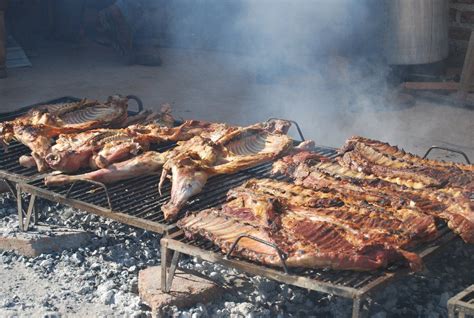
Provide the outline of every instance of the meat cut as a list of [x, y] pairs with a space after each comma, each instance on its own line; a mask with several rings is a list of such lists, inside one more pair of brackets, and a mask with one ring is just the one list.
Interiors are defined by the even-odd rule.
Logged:
[[101, 127], [109, 127], [120, 126], [127, 118], [127, 98], [116, 95], [110, 97], [106, 103], [102, 103], [85, 99], [78, 102], [63, 104], [46, 105], [40, 106], [31, 110], [24, 115], [17, 118], [12, 121], [0, 123], [0, 141], [6, 152], [8, 143], [15, 139], [22, 143], [32, 150], [32, 159], [23, 157], [20, 161], [22, 164], [31, 166], [36, 165], [40, 172], [46, 171], [48, 167], [44, 159], [48, 152], [52, 143], [51, 138], [56, 137], [60, 134], [65, 133], [75, 133]]
[[110, 165], [106, 168], [79, 175], [50, 175], [45, 178], [45, 183], [50, 186], [59, 185], [85, 179], [108, 183], [130, 178], [140, 175], [149, 175], [161, 173], [159, 191], [170, 174], [172, 183], [170, 202], [161, 207], [166, 219], [171, 220], [175, 218], [188, 199], [201, 191], [208, 178], [214, 175], [234, 173], [274, 159], [292, 147], [292, 139], [285, 134], [290, 126], [288, 122], [278, 120], [245, 127], [233, 127], [213, 126], [217, 129], [204, 130], [203, 133], [185, 141], [179, 141], [176, 147], [168, 151], [161, 153], [150, 151], [129, 160]]
[[[412, 185], [408, 179], [404, 182], [407, 186], [401, 185], [395, 180], [388, 178], [379, 179], [374, 175], [352, 170], [339, 164], [339, 160], [333, 160], [310, 151], [296, 149], [293, 154], [289, 155], [274, 163], [272, 173], [285, 175], [293, 179], [296, 184], [318, 191], [335, 192], [354, 199], [364, 201], [379, 207], [396, 209], [409, 208], [445, 221], [451, 229], [462, 237], [467, 243], [474, 243], [474, 221], [473, 204], [469, 197], [473, 194], [469, 190], [460, 188], [452, 188], [448, 186], [441, 188], [426, 187], [418, 189]], [[463, 170], [463, 174], [471, 173], [467, 165]], [[440, 166], [446, 164], [441, 162]]]
[[[276, 249], [253, 239], [255, 238], [271, 243], [286, 254], [285, 263], [291, 267], [317, 268], [326, 267], [337, 269], [366, 271], [385, 267], [393, 262], [402, 261], [410, 265], [413, 270], [421, 269], [421, 261], [416, 254], [408, 252], [403, 248], [410, 246], [415, 237], [426, 239], [436, 233], [433, 220], [408, 213], [403, 217], [396, 218], [374, 208], [358, 209], [349, 205], [333, 206], [329, 199], [326, 206], [321, 206], [326, 199], [323, 194], [322, 202], [313, 192], [306, 199], [298, 198], [293, 202], [292, 191], [305, 190], [284, 182], [268, 180], [252, 180], [241, 187], [230, 192], [228, 200], [220, 209], [216, 208], [191, 214], [178, 221], [178, 226], [191, 238], [207, 238], [227, 253], [238, 238], [243, 235], [248, 236], [239, 240], [233, 254], [268, 265], [281, 266], [281, 261]], [[300, 205], [302, 201], [308, 202], [312, 200], [318, 201], [317, 208]], [[276, 191], [267, 191], [271, 188]]]
[[466, 189], [471, 192], [474, 192], [474, 166], [423, 159], [417, 156], [407, 153], [385, 143], [361, 137], [351, 137], [340, 150], [341, 155], [338, 160], [341, 165], [356, 171], [375, 176], [381, 179], [407, 186], [417, 189], [429, 187], [445, 187]]
[[76, 134], [63, 134], [59, 136], [55, 144], [51, 148], [45, 159], [49, 167], [62, 172], [71, 173], [75, 172], [83, 168], [98, 169], [105, 168], [114, 163], [126, 160], [150, 149], [150, 145], [155, 144], [155, 145], [191, 139], [194, 136], [198, 135], [211, 137], [219, 131], [224, 132], [231, 131], [233, 128], [227, 125], [193, 120], [189, 120], [176, 127], [169, 127], [154, 123], [146, 125], [132, 125], [126, 128], [118, 129], [103, 129], [91, 130]]

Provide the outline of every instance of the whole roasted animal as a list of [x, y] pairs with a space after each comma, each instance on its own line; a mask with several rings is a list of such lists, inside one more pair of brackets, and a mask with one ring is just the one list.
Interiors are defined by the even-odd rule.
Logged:
[[380, 179], [375, 176], [355, 171], [343, 166], [338, 162], [311, 151], [295, 149], [292, 154], [286, 156], [274, 163], [272, 173], [285, 175], [293, 179], [295, 183], [309, 189], [331, 193], [336, 193], [349, 198], [387, 209], [410, 209], [446, 221], [450, 229], [461, 236], [467, 243], [474, 243], [474, 220], [473, 203], [470, 199], [470, 193], [456, 188], [427, 188], [417, 189]]
[[232, 131], [234, 128], [224, 124], [192, 120], [188, 120], [179, 126], [175, 127], [169, 127], [158, 124], [140, 125], [132, 125], [126, 128], [120, 129], [102, 129], [92, 130], [76, 134], [66, 134], [60, 135], [55, 144], [51, 148], [45, 159], [47, 163], [52, 169], [68, 173], [72, 173], [84, 168], [89, 168], [94, 170], [105, 168], [111, 164], [129, 159], [139, 154], [149, 150], [151, 144], [160, 144], [172, 142], [188, 140], [197, 135], [206, 136], [211, 139], [218, 134]]
[[214, 175], [234, 173], [274, 159], [292, 147], [292, 140], [286, 134], [290, 124], [285, 121], [278, 120], [258, 124], [242, 128], [220, 129], [218, 133], [209, 131], [201, 136], [196, 136], [186, 141], [180, 141], [174, 149], [161, 153], [150, 151], [129, 160], [111, 165], [107, 168], [80, 175], [52, 175], [45, 178], [45, 184], [50, 185], [59, 185], [72, 182], [76, 180], [85, 179], [108, 183], [130, 178], [140, 175], [149, 175], [159, 173], [162, 169], [159, 187], [159, 191], [170, 173], [172, 185], [170, 201], [162, 207], [166, 220], [174, 219], [189, 198], [201, 191], [208, 178]]
[[[109, 127], [120, 126], [123, 122], [127, 120], [127, 98], [116, 95], [109, 97], [106, 103], [102, 103], [85, 99], [78, 102], [62, 104], [46, 105], [40, 106], [31, 110], [24, 115], [17, 118], [11, 121], [0, 123], [0, 141], [6, 152], [8, 143], [13, 140], [17, 140], [27, 146], [32, 151], [31, 155], [40, 173], [48, 168], [44, 160], [52, 144], [52, 138], [65, 133], [75, 133], [101, 127]], [[32, 162], [23, 157], [22, 163], [31, 165]]]
[[[401, 248], [411, 245], [413, 231], [424, 229], [429, 232], [421, 235], [429, 235], [435, 224], [426, 224], [419, 228], [411, 224], [411, 217], [397, 219], [386, 215], [381, 211], [368, 209], [362, 210], [347, 206], [335, 207], [331, 206], [314, 208], [299, 205], [301, 197], [295, 203], [286, 194], [286, 190], [293, 191], [292, 186], [283, 182], [252, 180], [251, 185], [247, 184], [229, 193], [228, 201], [219, 209], [215, 208], [191, 214], [177, 222], [179, 226], [189, 238], [206, 238], [220, 247], [226, 254], [239, 237], [243, 236], [236, 245], [233, 255], [238, 256], [272, 266], [282, 266], [282, 261], [276, 249], [260, 242], [262, 240], [272, 244], [285, 254], [285, 263], [290, 267], [318, 268], [325, 267], [336, 269], [367, 271], [385, 267], [393, 262], [402, 261], [410, 265], [413, 270], [421, 269], [421, 259], [416, 255]], [[272, 187], [281, 188], [276, 192], [284, 195], [282, 197], [258, 191], [259, 183], [264, 187], [273, 182]], [[318, 201], [318, 197], [312, 199]]]

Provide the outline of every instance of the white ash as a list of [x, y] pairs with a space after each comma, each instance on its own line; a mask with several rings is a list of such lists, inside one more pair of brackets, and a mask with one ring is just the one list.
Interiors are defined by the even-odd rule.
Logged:
[[[0, 270], [6, 281], [0, 289], [0, 316], [43, 312], [53, 313], [85, 315], [84, 308], [106, 315], [150, 316], [149, 310], [141, 303], [137, 293], [137, 274], [140, 269], [160, 263], [160, 236], [43, 200], [38, 200], [39, 222], [90, 231], [95, 235], [90, 244], [76, 250], [68, 250], [61, 253], [44, 255], [34, 258], [23, 257], [11, 252], [0, 253]], [[167, 307], [164, 311], [171, 317], [276, 317], [324, 316], [341, 317], [351, 316], [352, 302], [344, 298], [318, 293], [279, 283], [257, 276], [248, 276], [237, 271], [197, 259], [182, 257], [180, 267], [196, 270], [229, 289], [221, 299], [209, 304], [199, 304], [191, 308]], [[446, 300], [474, 282], [474, 246], [469, 246], [458, 240], [431, 261], [423, 272], [410, 275], [382, 289], [371, 299], [371, 316], [379, 318], [397, 316], [447, 317]], [[15, 201], [5, 194], [0, 199], [0, 226], [8, 229], [8, 235], [15, 235], [17, 222]], [[5, 278], [19, 271], [20, 276], [10, 279]], [[44, 284], [48, 288], [35, 288]]]

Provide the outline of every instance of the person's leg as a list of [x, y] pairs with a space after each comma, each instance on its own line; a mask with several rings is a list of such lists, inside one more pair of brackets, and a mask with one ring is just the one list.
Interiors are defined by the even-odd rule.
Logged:
[[0, 0], [0, 78], [3, 78], [7, 76], [6, 71], [6, 40], [5, 21], [4, 16], [5, 18], [5, 11], [7, 7], [7, 0]]

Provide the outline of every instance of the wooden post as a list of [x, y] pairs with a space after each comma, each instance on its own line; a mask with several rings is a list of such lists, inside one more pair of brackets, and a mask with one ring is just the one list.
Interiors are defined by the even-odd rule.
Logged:
[[474, 79], [474, 31], [472, 31], [471, 34], [467, 50], [461, 75], [460, 86], [459, 92], [461, 97], [465, 98], [469, 91], [469, 87], [472, 83]]

